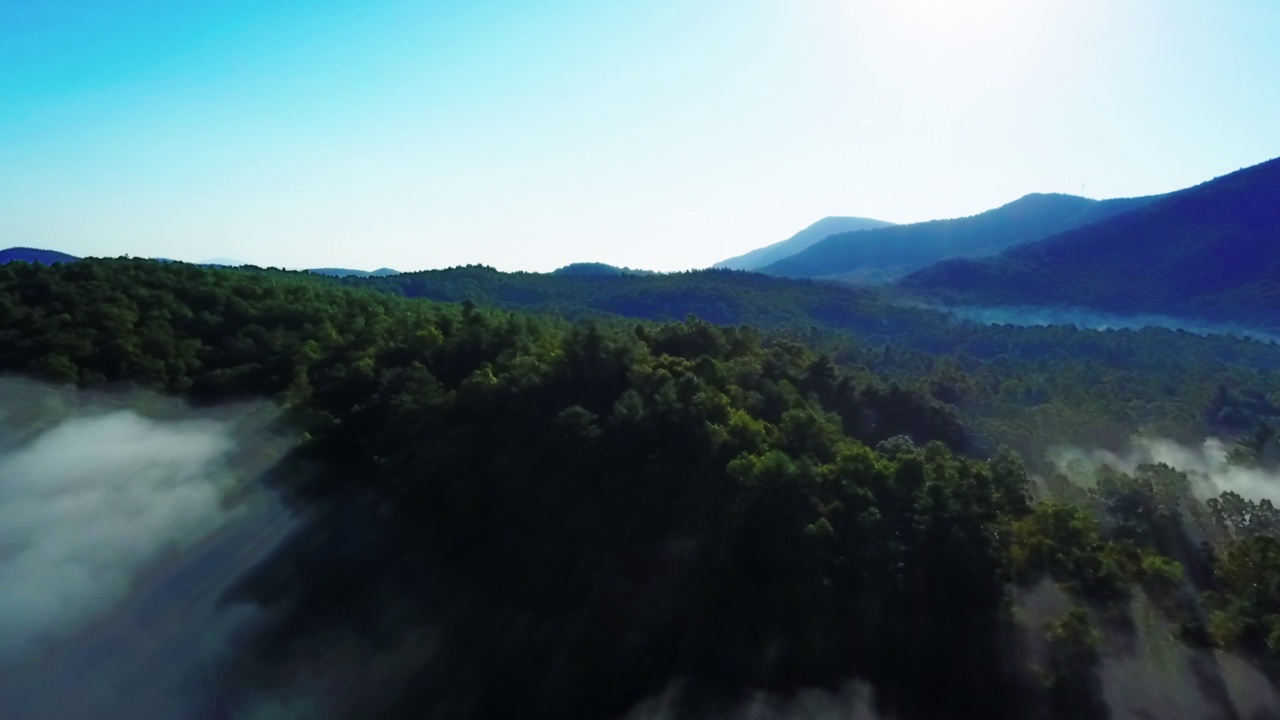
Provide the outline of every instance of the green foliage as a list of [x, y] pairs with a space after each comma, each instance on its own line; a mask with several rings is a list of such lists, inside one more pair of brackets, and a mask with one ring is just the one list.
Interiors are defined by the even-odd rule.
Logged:
[[1247, 499], [1232, 491], [1226, 491], [1216, 498], [1212, 498], [1206, 503], [1209, 514], [1218, 530], [1227, 537], [1244, 538], [1258, 534], [1275, 535], [1280, 533], [1280, 513], [1268, 498], [1257, 502]]
[[1142, 553], [1140, 563], [1141, 581], [1145, 586], [1158, 592], [1169, 592], [1177, 589], [1183, 582], [1185, 573], [1182, 566], [1176, 560], [1152, 553]]
[[1064, 648], [1070, 648], [1090, 656], [1096, 655], [1102, 635], [1091, 625], [1088, 613], [1083, 607], [1073, 606], [1066, 611], [1058, 618], [1047, 622], [1047, 635], [1052, 642]]
[[[639, 688], [672, 676], [774, 687], [864, 673], [892, 691], [910, 677], [924, 677], [952, 702], [992, 702], [948, 669], [961, 661], [989, 685], [1003, 678], [995, 640], [1003, 614], [1004, 527], [1025, 510], [1025, 474], [957, 456], [968, 438], [951, 409], [925, 395], [848, 374], [806, 346], [695, 320], [655, 326], [605, 322], [575, 324], [467, 305], [449, 306], [361, 292], [305, 277], [130, 261], [86, 261], [52, 268], [15, 265], [0, 269], [2, 367], [42, 370], [82, 383], [127, 381], [187, 393], [208, 401], [244, 395], [270, 395], [289, 403], [309, 438], [293, 459], [317, 470], [283, 473], [294, 501], [325, 508], [356, 495], [378, 498], [378, 552], [359, 556], [358, 571], [380, 579], [331, 596], [345, 608], [390, 582], [413, 598], [424, 565], [483, 602], [537, 617], [590, 686], [632, 677]], [[330, 583], [332, 560], [275, 571], [304, 586]], [[905, 434], [910, 452], [885, 458], [867, 447]], [[519, 640], [531, 655], [549, 652], [542, 633]], [[547, 708], [576, 708], [588, 700], [566, 696], [548, 700]], [[266, 601], [280, 591], [268, 583], [245, 591]], [[319, 593], [308, 612], [330, 612]], [[510, 682], [552, 688], [532, 676]]]
[[1104, 541], [1098, 522], [1081, 508], [1050, 502], [1035, 505], [1031, 513], [1014, 524], [1011, 560], [1015, 577], [1025, 584], [1032, 584], [1046, 577], [1062, 583], [1080, 595], [1097, 601], [1112, 602], [1128, 596], [1126, 569], [1116, 562], [1114, 546]]
[[[1212, 432], [1240, 433], [1280, 416], [1267, 398], [1280, 395], [1280, 346], [1222, 336], [1204, 337], [1162, 329], [1083, 331], [1070, 327], [1011, 327], [962, 322], [938, 312], [894, 304], [885, 295], [829, 283], [784, 280], [755, 274], [717, 270], [639, 277], [569, 277], [528, 273], [502, 273], [486, 267], [471, 266], [383, 278], [343, 280], [345, 284], [392, 294], [455, 302], [470, 299], [490, 306], [533, 310], [570, 319], [621, 315], [648, 320], [683, 319], [691, 313], [705, 321], [728, 325], [746, 325], [786, 335], [825, 352], [828, 361], [956, 406], [968, 426], [988, 441], [988, 453], [1002, 442], [1035, 462], [1046, 448], [1066, 444], [1115, 448], [1141, 429], [1188, 441]], [[820, 371], [796, 388], [802, 392], [821, 391]]]
[[1047, 682], [1050, 698], [1060, 711], [1065, 710], [1068, 716], [1097, 716], [1097, 709], [1091, 706], [1100, 695], [1097, 685], [1096, 667], [1100, 658], [1099, 649], [1102, 637], [1091, 621], [1087, 610], [1079, 606], [1071, 606], [1060, 617], [1046, 622], [1045, 628], [1048, 641], [1049, 671]]
[[[592, 304], [653, 319], [690, 304], [721, 303], [724, 317], [835, 318], [898, 338], [878, 344], [796, 328], [720, 327], [680, 312], [681, 322], [623, 321], [582, 304], [602, 280], [568, 276], [549, 281], [473, 268], [435, 275], [344, 281], [276, 271], [242, 271], [128, 260], [86, 260], [52, 267], [13, 263], [0, 268], [0, 369], [78, 384], [135, 383], [211, 402], [244, 396], [274, 396], [306, 439], [278, 476], [287, 498], [318, 515], [366, 503], [377, 510], [339, 550], [305, 542], [276, 558], [244, 591], [264, 604], [291, 590], [306, 598], [292, 612], [319, 627], [389, 591], [410, 599], [425, 627], [444, 587], [488, 613], [444, 638], [461, 674], [490, 660], [471, 654], [496, 645], [488, 618], [517, 618], [509, 655], [537, 660], [492, 668], [489, 680], [513, 690], [477, 704], [473, 716], [511, 716], [535, 705], [541, 717], [609, 715], [676, 676], [713, 687], [783, 689], [866, 677], [889, 705], [986, 718], [1014, 714], [1005, 702], [1024, 669], [1008, 665], [1009, 582], [1058, 581], [1084, 603], [1117, 605], [1137, 588], [1173, 596], [1187, 583], [1211, 595], [1210, 633], [1222, 643], [1273, 652], [1280, 613], [1275, 508], [1228, 495], [1200, 505], [1186, 476], [1164, 465], [1101, 473], [1093, 490], [1033, 504], [1030, 475], [1015, 451], [1084, 438], [1112, 440], [1158, 419], [1188, 436], [1204, 431], [1220, 384], [1271, 389], [1265, 346], [1136, 333], [1093, 334], [941, 325], [926, 312], [892, 310], [852, 290], [844, 310], [813, 306], [812, 287], [734, 273], [612, 278]], [[1090, 693], [1087, 616], [1068, 615], [1049, 629], [1060, 687]], [[1203, 524], [1223, 549], [1211, 570], [1188, 548]], [[359, 288], [431, 290], [473, 301], [451, 305]], [[529, 299], [542, 308], [564, 301], [567, 318], [510, 311]], [[1224, 348], [1237, 351], [1234, 366], [1217, 358]]]
[[1213, 611], [1210, 627], [1211, 637], [1224, 646], [1239, 646], [1252, 651], [1280, 657], [1280, 636], [1277, 632], [1280, 628], [1280, 540], [1271, 535], [1257, 535], [1228, 543], [1218, 557], [1215, 569], [1218, 591], [1206, 596]]

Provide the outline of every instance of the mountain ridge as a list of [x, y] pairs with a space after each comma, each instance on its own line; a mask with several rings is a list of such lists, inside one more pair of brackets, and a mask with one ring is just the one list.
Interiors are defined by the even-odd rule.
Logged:
[[621, 267], [599, 262], [578, 262], [566, 265], [551, 271], [548, 275], [569, 276], [612, 276], [635, 275], [649, 275], [656, 274], [652, 271], [635, 269], [627, 267]]
[[342, 268], [309, 268], [305, 271], [315, 274], [325, 275], [333, 277], [383, 277], [401, 274], [401, 271], [386, 267], [371, 271]]
[[1010, 247], [1040, 239], [1064, 230], [1088, 224], [1141, 207], [1160, 196], [1099, 200], [1058, 193], [1030, 193], [999, 207], [966, 217], [943, 219], [829, 236], [798, 253], [760, 269], [767, 274], [796, 278], [835, 279], [863, 282], [885, 282], [949, 258], [991, 254]]
[[5, 264], [12, 261], [34, 262], [47, 265], [59, 262], [74, 262], [81, 259], [69, 254], [51, 250], [26, 247], [13, 247], [0, 250], [0, 264]]
[[713, 264], [712, 269], [756, 270], [795, 254], [834, 234], [895, 226], [894, 223], [867, 218], [846, 216], [828, 216], [810, 225], [789, 238]]
[[1280, 326], [1274, 314], [1280, 310], [1280, 161], [1279, 157], [1170, 194], [1133, 211], [1008, 250], [993, 258], [944, 261], [903, 278], [900, 287], [952, 302], [1036, 306], [1068, 304], [1108, 311], [1159, 312], [1216, 320], [1263, 322], [1269, 327]]

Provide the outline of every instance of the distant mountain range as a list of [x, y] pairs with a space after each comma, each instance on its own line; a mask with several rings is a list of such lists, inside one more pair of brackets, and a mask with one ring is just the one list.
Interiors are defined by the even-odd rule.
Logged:
[[601, 263], [585, 262], [583, 263], [574, 263], [554, 270], [549, 274], [564, 276], [580, 276], [584, 277], [597, 276], [644, 275], [655, 274], [651, 271], [631, 269], [626, 267], [619, 267]]
[[[16, 247], [0, 250], [0, 265], [13, 261], [23, 261], [48, 265], [58, 262], [75, 262], [81, 258], [57, 251], [32, 248]], [[383, 277], [401, 274], [397, 270], [386, 268], [370, 271], [339, 268], [317, 268], [307, 270], [307, 272], [335, 277]], [[208, 267], [239, 267], [246, 263], [227, 258], [215, 258], [197, 264]], [[179, 262], [168, 258], [153, 258], [159, 262]]]
[[307, 272], [336, 277], [383, 277], [397, 275], [401, 272], [390, 268], [382, 268], [372, 271], [338, 268], [314, 268], [306, 270]]
[[833, 235], [894, 226], [893, 223], [878, 220], [856, 217], [831, 216], [821, 219], [797, 233], [790, 238], [715, 264], [716, 269], [757, 270], [800, 252]]
[[831, 235], [801, 251], [762, 268], [760, 272], [783, 277], [841, 280], [866, 283], [886, 282], [949, 258], [989, 255], [1012, 246], [1037, 240], [1141, 207], [1155, 198], [1114, 199], [1102, 201], [1062, 194], [1030, 194], [998, 208], [970, 217], [925, 222]]
[[[1236, 324], [1257, 329], [1280, 329], [1280, 158], [1177, 192], [1159, 196], [1101, 201], [1061, 194], [1033, 194], [976, 216], [895, 226], [862, 218], [825, 218], [787, 240], [719, 264], [728, 268], [767, 261], [773, 254], [806, 247], [759, 270], [764, 274], [802, 280], [896, 281], [893, 291], [960, 310], [1061, 307], [1095, 310], [1121, 315], [1149, 314]], [[500, 301], [518, 297], [521, 303], [553, 297], [557, 288], [515, 278], [574, 279], [594, 293], [607, 286], [625, 295], [633, 279], [654, 273], [591, 262], [570, 264], [547, 274], [517, 273], [501, 281], [493, 296]], [[388, 268], [371, 271], [319, 267], [308, 272], [352, 280], [394, 284], [400, 293], [449, 300], [464, 296], [480, 276], [458, 271], [403, 274]], [[723, 282], [719, 274], [681, 274], [681, 279], [661, 281], [660, 287], [679, 287], [680, 302], [661, 302], [664, 312], [696, 307], [706, 318], [735, 322], [738, 314], [724, 310], [723, 300], [694, 290], [701, 282]], [[48, 264], [78, 260], [70, 254], [34, 248], [0, 249], [0, 264], [16, 260]], [[864, 227], [815, 239], [831, 229]], [[614, 300], [623, 307], [632, 301], [619, 296]]]
[[13, 261], [21, 261], [49, 265], [61, 262], [73, 262], [80, 259], [74, 256], [56, 251], [22, 247], [14, 247], [0, 250], [0, 265]]
[[902, 287], [952, 303], [994, 305], [1069, 305], [1119, 312], [1154, 312], [1280, 328], [1280, 159], [1275, 159], [1163, 197], [1137, 209], [981, 260], [951, 260], [913, 274], [900, 281]]

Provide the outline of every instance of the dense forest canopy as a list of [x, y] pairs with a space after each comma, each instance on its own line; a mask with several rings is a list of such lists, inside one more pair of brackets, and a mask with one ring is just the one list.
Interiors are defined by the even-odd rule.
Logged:
[[[353, 628], [392, 648], [421, 629], [437, 628], [438, 651], [405, 667], [405, 691], [386, 706], [386, 717], [613, 717], [681, 679], [690, 715], [757, 690], [835, 687], [854, 677], [872, 685], [879, 711], [899, 717], [1096, 717], [1106, 712], [1097, 675], [1103, 649], [1136, 604], [1154, 608], [1188, 647], [1231, 649], [1274, 677], [1280, 652], [1280, 517], [1270, 501], [1204, 491], [1199, 479], [1165, 464], [1093, 468], [1086, 482], [1053, 471], [1051, 449], [1062, 444], [1117, 447], [1139, 431], [1195, 441], [1213, 433], [1234, 440], [1232, 463], [1259, 470], [1274, 462], [1280, 349], [1262, 343], [1158, 331], [993, 328], [884, 304], [871, 295], [732, 273], [600, 278], [502, 275], [484, 268], [343, 281], [301, 273], [211, 268], [136, 260], [89, 260], [50, 267], [19, 262], [0, 267], [0, 369], [78, 385], [139, 384], [209, 402], [264, 396], [281, 402], [303, 442], [272, 482], [312, 522], [240, 584], [233, 599], [276, 609], [266, 646], [282, 668], [339, 628]], [[1045, 620], [1024, 611], [1020, 597], [1047, 587], [1060, 595], [1061, 607]]]
[[569, 276], [609, 276], [632, 275], [648, 275], [653, 273], [648, 271], [616, 266], [595, 262], [580, 262], [564, 266], [552, 271], [552, 275]]
[[898, 305], [881, 293], [827, 283], [783, 280], [750, 273], [709, 271], [626, 278], [560, 278], [528, 273], [506, 273], [475, 266], [371, 280], [349, 280], [348, 285], [406, 296], [536, 311], [570, 319], [599, 318], [619, 315], [657, 321], [683, 319], [687, 313], [719, 324], [756, 326], [817, 348], [851, 370], [946, 397], [985, 438], [1007, 443], [1030, 456], [1051, 445], [1065, 443], [1116, 446], [1143, 428], [1184, 439], [1246, 427], [1260, 417], [1213, 406], [1220, 384], [1235, 390], [1272, 392], [1272, 374], [1280, 368], [1280, 347], [1222, 335], [1206, 336], [1158, 328], [1094, 332], [1068, 327], [992, 326], [962, 321], [934, 310]]

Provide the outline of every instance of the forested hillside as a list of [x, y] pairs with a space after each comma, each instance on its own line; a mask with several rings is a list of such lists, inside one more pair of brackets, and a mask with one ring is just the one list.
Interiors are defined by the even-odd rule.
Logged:
[[1265, 373], [1280, 369], [1280, 347], [1223, 336], [1204, 337], [1157, 328], [1095, 332], [1066, 327], [997, 327], [959, 321], [935, 311], [894, 305], [878, 293], [834, 284], [778, 279], [750, 273], [710, 271], [627, 278], [560, 278], [528, 273], [503, 273], [479, 266], [408, 274], [394, 278], [346, 281], [351, 286], [443, 301], [530, 310], [572, 319], [624, 316], [648, 320], [679, 320], [689, 314], [720, 324], [760, 327], [822, 349], [845, 364], [906, 385], [960, 372], [963, 390], [953, 394], [970, 425], [992, 430], [983, 434], [1029, 453], [1056, 443], [1089, 443], [1115, 447], [1139, 429], [1152, 426], [1181, 438], [1200, 435], [1222, 427], [1217, 419], [1223, 409], [1206, 410], [1221, 383], [1240, 390], [1270, 383]]
[[1035, 241], [1068, 229], [1083, 226], [1143, 206], [1153, 198], [1116, 199], [1103, 201], [1061, 194], [1031, 194], [997, 208], [970, 217], [932, 221], [830, 236], [797, 253], [761, 268], [761, 272], [784, 277], [838, 279], [859, 282], [885, 282], [948, 258], [981, 256], [1024, 243]]
[[653, 274], [649, 271], [636, 270], [629, 268], [612, 266], [604, 263], [581, 262], [567, 265], [552, 271], [552, 275], [569, 276], [608, 276], [631, 275], [644, 275]]
[[[873, 686], [881, 713], [904, 718], [1096, 717], [1105, 712], [1097, 677], [1104, 650], [1127, 632], [1123, 619], [1135, 603], [1149, 603], [1188, 646], [1230, 649], [1273, 674], [1279, 648], [1280, 519], [1272, 505], [1229, 495], [1202, 500], [1187, 475], [1164, 466], [1100, 470], [1088, 489], [1057, 475], [1035, 486], [1015, 454], [991, 449], [1002, 437], [1023, 437], [1032, 453], [1053, 441], [1042, 433], [1110, 422], [1118, 433], [1153, 425], [1194, 436], [1211, 426], [1242, 438], [1239, 463], [1259, 468], [1275, 448], [1259, 422], [1278, 415], [1275, 347], [1168, 333], [1024, 332], [957, 323], [978, 357], [814, 330], [778, 334], [746, 327], [537, 314], [379, 294], [308, 274], [208, 268], [133, 260], [87, 260], [53, 267], [15, 262], [0, 268], [0, 369], [86, 386], [131, 382], [210, 402], [248, 396], [276, 398], [305, 441], [273, 481], [310, 523], [227, 599], [270, 608], [261, 643], [276, 681], [340, 629], [374, 639], [393, 658], [406, 692], [384, 701], [386, 717], [615, 717], [680, 680], [685, 691], [671, 713], [694, 718], [754, 691], [838, 686], [855, 677]], [[1048, 585], [1066, 604], [1046, 622], [1029, 619], [1018, 598]], [[401, 642], [430, 635], [432, 653], [395, 655]], [[769, 295], [743, 291], [737, 307], [767, 312]], [[1048, 341], [1069, 348], [1056, 355], [1026, 350]], [[386, 287], [397, 277], [345, 283]]]
[[79, 259], [74, 256], [55, 251], [41, 249], [20, 247], [15, 247], [0, 250], [0, 264], [16, 261], [34, 262], [48, 265], [59, 262], [73, 262]]
[[902, 279], [903, 287], [955, 302], [992, 305], [1068, 305], [1120, 312], [1150, 312], [1234, 322], [1265, 328], [1280, 327], [1280, 187], [1279, 158], [1167, 196], [1141, 209], [1025, 246], [1014, 248], [993, 259], [949, 261]]

